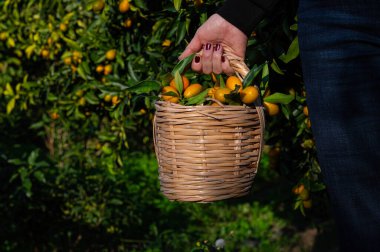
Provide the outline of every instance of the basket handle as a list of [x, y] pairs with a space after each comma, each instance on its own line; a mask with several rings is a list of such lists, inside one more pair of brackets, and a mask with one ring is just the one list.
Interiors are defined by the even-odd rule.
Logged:
[[[223, 56], [225, 56], [229, 62], [230, 65], [235, 72], [235, 73], [240, 80], [243, 81], [243, 80], [249, 72], [250, 70], [246, 64], [245, 65], [244, 59], [240, 57], [235, 55], [230, 47], [225, 45], [224, 47], [223, 45]], [[264, 107], [263, 107], [260, 95], [259, 95], [258, 99], [254, 102], [255, 107], [258, 113], [260, 123], [262, 130], [260, 133], [260, 150], [258, 158], [260, 158], [257, 160], [260, 160], [263, 147], [264, 143], [264, 139], [265, 121]], [[259, 91], [260, 91], [260, 89], [258, 85], [254, 84], [253, 86]], [[197, 55], [202, 56], [202, 51], [201, 51], [196, 54]]]
[[[248, 67], [245, 63], [243, 58], [237, 56], [233, 53], [231, 48], [227, 46], [223, 46], [223, 53], [229, 62], [230, 65], [235, 72], [235, 73], [242, 82], [243, 80], [249, 72], [250, 71]], [[258, 113], [260, 124], [262, 127], [262, 129], [260, 133], [260, 149], [259, 153], [258, 160], [260, 160], [263, 147], [264, 143], [265, 118], [264, 110], [261, 99], [260, 94], [258, 98], [254, 103], [255, 107]], [[259, 91], [260, 90], [258, 85], [254, 84], [255, 88]]]

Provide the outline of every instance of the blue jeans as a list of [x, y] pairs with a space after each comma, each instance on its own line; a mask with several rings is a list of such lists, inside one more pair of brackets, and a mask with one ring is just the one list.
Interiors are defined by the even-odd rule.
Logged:
[[307, 100], [313, 133], [315, 137], [319, 161], [330, 198], [331, 205], [336, 221], [342, 251], [380, 251], [380, 0], [300, 0], [299, 11], [299, 36], [301, 57], [307, 94]]

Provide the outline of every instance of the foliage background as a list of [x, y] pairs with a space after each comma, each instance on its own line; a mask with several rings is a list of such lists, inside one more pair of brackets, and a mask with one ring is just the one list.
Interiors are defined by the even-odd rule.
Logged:
[[[298, 52], [297, 27], [295, 18], [297, 1], [283, 1], [271, 16], [262, 21], [250, 38], [247, 51], [247, 64], [251, 67], [261, 65], [263, 70], [258, 80], [263, 91], [280, 92], [294, 96], [292, 101], [281, 104], [281, 114], [268, 120], [266, 135], [267, 144], [254, 191], [251, 196], [205, 205], [170, 202], [160, 195], [157, 174], [157, 164], [153, 153], [151, 128], [155, 101], [161, 86], [166, 85], [178, 57], [199, 26], [223, 3], [219, 0], [159, 1], [132, 0], [126, 13], [119, 12], [119, 1], [33, 0], [6, 0], [0, 2], [0, 206], [0, 247], [1, 251], [90, 250], [198, 251], [216, 250], [215, 240], [224, 238], [226, 251], [286, 251], [299, 245], [300, 231], [324, 222], [328, 217], [311, 131], [307, 126], [308, 118], [302, 113], [306, 100]], [[307, 211], [307, 218], [303, 218], [293, 207], [305, 212], [301, 199], [291, 194], [292, 186], [302, 183], [312, 192], [313, 208]], [[117, 50], [115, 59], [107, 59], [106, 52], [112, 49]], [[96, 71], [99, 65], [111, 67], [112, 72]], [[200, 78], [190, 72], [189, 79]], [[201, 76], [205, 81], [210, 80], [210, 76]]]

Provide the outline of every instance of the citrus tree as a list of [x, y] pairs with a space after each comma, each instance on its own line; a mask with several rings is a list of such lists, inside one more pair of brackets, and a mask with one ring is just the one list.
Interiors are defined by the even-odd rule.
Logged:
[[[162, 224], [144, 225], [155, 217], [153, 212], [149, 220], [143, 220], [140, 213], [165, 208], [169, 216], [172, 210], [158, 202], [159, 195], [154, 162], [151, 133], [154, 105], [163, 87], [170, 86], [178, 57], [196, 30], [224, 2], [219, 0], [201, 1], [88, 0], [84, 1], [66, 0], [11, 0], [0, 1], [0, 114], [1, 140], [2, 198], [0, 205], [11, 234], [17, 235], [20, 230], [30, 224], [31, 212], [39, 212], [39, 217], [56, 226], [41, 226], [45, 233], [54, 233], [49, 242], [31, 232], [26, 240], [17, 242], [8, 236], [3, 249], [22, 248], [38, 238], [46, 249], [63, 244], [71, 249], [83, 239], [90, 239], [80, 234], [94, 232], [94, 237], [113, 235], [122, 249], [132, 239], [158, 233], [156, 227]], [[267, 112], [265, 160], [269, 162], [268, 167], [289, 178], [295, 186], [295, 207], [303, 212], [312, 206], [313, 193], [323, 189], [308, 114], [299, 58], [295, 0], [280, 5], [273, 16], [262, 21], [249, 39], [246, 62], [251, 69], [251, 80], [259, 85]], [[183, 68], [180, 73], [187, 76], [190, 83], [201, 82], [213, 83], [213, 75], [201, 76]], [[58, 225], [78, 222], [82, 223], [77, 231], [58, 230]], [[145, 205], [137, 205], [136, 194], [143, 189]], [[125, 241], [120, 240], [126, 232], [135, 228], [139, 230]], [[218, 79], [224, 81], [227, 77], [222, 75]]]

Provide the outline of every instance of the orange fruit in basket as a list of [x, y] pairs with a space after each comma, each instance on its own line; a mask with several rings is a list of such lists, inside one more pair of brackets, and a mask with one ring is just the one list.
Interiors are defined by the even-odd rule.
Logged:
[[278, 114], [280, 110], [278, 105], [276, 104], [271, 103], [267, 102], [264, 102], [264, 107], [266, 108], [266, 112], [267, 112], [269, 116], [274, 116]]
[[184, 92], [184, 97], [186, 98], [190, 98], [197, 95], [202, 91], [203, 87], [201, 84], [195, 83], [197, 84], [192, 84], [188, 86]]
[[223, 103], [226, 102], [225, 94], [226, 95], [231, 93], [231, 89], [227, 88], [220, 88], [216, 90], [214, 94], [215, 99], [216, 99], [221, 102]]
[[244, 90], [240, 92], [240, 96], [241, 100], [244, 104], [250, 104], [254, 102], [258, 98], [259, 94], [258, 90], [254, 87], [253, 86], [249, 86], [244, 89]]
[[216, 90], [217, 90], [221, 87], [215, 86], [214, 87], [209, 89], [208, 94], [209, 97], [214, 98], [215, 98], [215, 94]]
[[[176, 88], [171, 86], [165, 86], [164, 88], [163, 86], [162, 92], [163, 96], [162, 94], [162, 99], [166, 101], [168, 101], [174, 103], [178, 103], [179, 99], [179, 94]], [[178, 96], [164, 95], [164, 94], [169, 92], [173, 92]]]
[[[182, 76], [183, 90], [186, 90], [190, 83], [189, 79], [185, 76]], [[174, 77], [170, 82], [170, 86], [175, 88], [176, 89], [175, 81]]]
[[238, 92], [241, 92], [242, 90], [243, 84], [242, 86], [242, 81], [236, 76], [230, 76], [226, 81], [226, 87], [233, 91], [234, 89], [235, 91], [236, 86], [238, 86], [239, 84], [239, 88]]

